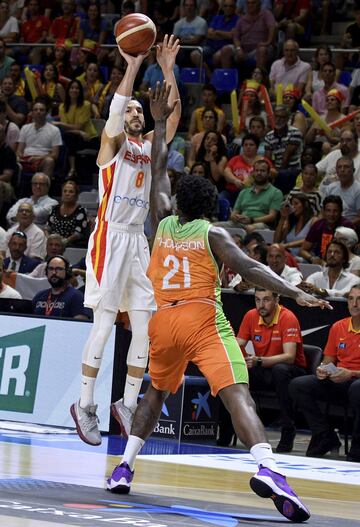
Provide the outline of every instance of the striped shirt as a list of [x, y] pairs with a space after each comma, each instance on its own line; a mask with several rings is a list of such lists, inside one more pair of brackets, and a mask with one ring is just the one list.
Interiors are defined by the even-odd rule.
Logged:
[[278, 135], [276, 131], [272, 130], [265, 135], [265, 150], [270, 150], [272, 154], [273, 159], [276, 169], [280, 169], [281, 167], [283, 156], [288, 145], [294, 145], [298, 147], [289, 161], [288, 168], [300, 169], [301, 165], [300, 161], [303, 145], [303, 140], [301, 132], [296, 128], [292, 126], [288, 126], [285, 135]]

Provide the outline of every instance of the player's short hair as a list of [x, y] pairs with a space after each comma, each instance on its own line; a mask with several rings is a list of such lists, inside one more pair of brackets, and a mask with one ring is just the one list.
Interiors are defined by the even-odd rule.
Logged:
[[208, 180], [201, 177], [190, 175], [186, 175], [181, 177], [178, 183], [176, 196], [178, 209], [190, 220], [199, 219], [203, 217], [209, 218], [214, 214], [217, 197], [217, 188]]
[[255, 293], [258, 292], [262, 292], [269, 291], [271, 292], [273, 297], [275, 298], [279, 298], [279, 293], [272, 291], [269, 289], [264, 288], [260, 286], [255, 286]]

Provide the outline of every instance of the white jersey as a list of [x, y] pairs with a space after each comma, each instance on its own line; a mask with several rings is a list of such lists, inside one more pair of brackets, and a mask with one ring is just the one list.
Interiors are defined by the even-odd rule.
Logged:
[[97, 221], [103, 221], [111, 223], [130, 224], [135, 225], [144, 224], [149, 211], [149, 201], [151, 182], [151, 143], [147, 140], [140, 142], [126, 138], [118, 153], [109, 163], [100, 166], [99, 181], [99, 193], [100, 203], [98, 212]]

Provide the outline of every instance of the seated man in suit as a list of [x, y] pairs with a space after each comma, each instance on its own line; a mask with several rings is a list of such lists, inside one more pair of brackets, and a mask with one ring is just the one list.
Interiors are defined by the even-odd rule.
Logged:
[[16, 231], [12, 233], [12, 234], [8, 243], [8, 247], [10, 255], [11, 256], [4, 259], [4, 267], [7, 271], [11, 271], [25, 274], [29, 273], [38, 265], [39, 261], [31, 258], [25, 255], [25, 253], [27, 246], [27, 235], [22, 231]]

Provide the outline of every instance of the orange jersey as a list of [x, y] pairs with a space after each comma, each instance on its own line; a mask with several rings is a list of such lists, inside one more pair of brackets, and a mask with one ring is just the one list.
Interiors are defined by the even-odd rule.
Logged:
[[324, 351], [324, 355], [333, 358], [335, 361], [336, 366], [348, 369], [352, 371], [360, 371], [360, 331], [355, 331], [352, 325], [351, 317], [347, 317], [334, 323], [330, 330], [327, 343]]
[[200, 298], [205, 298], [213, 300], [221, 304], [221, 287], [218, 267], [210, 248], [208, 240], [208, 232], [211, 225], [208, 221], [199, 219], [181, 225], [177, 216], [169, 216], [160, 222], [155, 239], [153, 249], [147, 274], [152, 283], [156, 302], [158, 307], [175, 302]]

